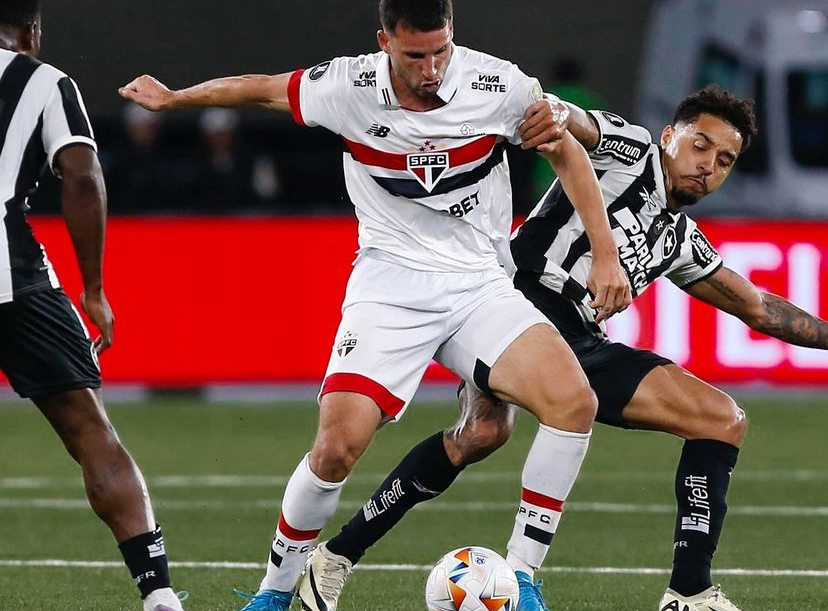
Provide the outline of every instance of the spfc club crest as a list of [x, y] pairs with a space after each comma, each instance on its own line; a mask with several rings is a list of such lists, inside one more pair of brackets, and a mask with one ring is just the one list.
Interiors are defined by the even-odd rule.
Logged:
[[[412, 153], [407, 155], [407, 168], [415, 177], [420, 184], [430, 193], [439, 181], [442, 176], [449, 167], [449, 155], [447, 151], [420, 151], [422, 152]], [[432, 146], [424, 148], [436, 148]]]
[[337, 342], [336, 351], [340, 357], [344, 357], [351, 353], [357, 345], [358, 341], [356, 335], [349, 331]]

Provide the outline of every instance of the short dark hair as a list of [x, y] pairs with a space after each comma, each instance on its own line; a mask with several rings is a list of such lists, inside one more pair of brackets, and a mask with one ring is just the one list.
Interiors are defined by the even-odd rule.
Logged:
[[27, 24], [36, 21], [40, 15], [41, 9], [39, 0], [3, 0], [0, 3], [0, 26], [19, 28], [23, 27]]
[[424, 32], [428, 32], [441, 29], [453, 20], [453, 0], [380, 0], [379, 7], [380, 24], [388, 32], [393, 32], [400, 23], [412, 29]]
[[749, 147], [751, 140], [758, 132], [757, 125], [755, 104], [754, 100], [742, 98], [733, 95], [716, 84], [705, 87], [685, 97], [679, 104], [674, 117], [673, 125], [680, 122], [689, 123], [697, 119], [700, 114], [709, 114], [719, 118], [733, 125], [740, 133], [742, 137], [742, 147], [740, 153], [745, 151]]

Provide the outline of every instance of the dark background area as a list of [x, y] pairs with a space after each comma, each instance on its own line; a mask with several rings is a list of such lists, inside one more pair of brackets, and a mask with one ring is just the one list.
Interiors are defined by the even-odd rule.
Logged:
[[[77, 81], [86, 97], [90, 112], [98, 119], [118, 115], [121, 105], [115, 89], [140, 73], [151, 73], [175, 88], [217, 76], [247, 73], [276, 73], [313, 65], [334, 56], [376, 52], [375, 33], [378, 27], [377, 0], [246, 0], [240, 3], [223, 0], [143, 0], [136, 2], [85, 0], [44, 0], [44, 60], [61, 67]], [[600, 91], [620, 114], [631, 110], [640, 52], [653, 0], [522, 0], [507, 3], [491, 0], [455, 0], [455, 42], [516, 62], [525, 72], [544, 80], [550, 59], [565, 52], [583, 60], [586, 70], [586, 84]]]

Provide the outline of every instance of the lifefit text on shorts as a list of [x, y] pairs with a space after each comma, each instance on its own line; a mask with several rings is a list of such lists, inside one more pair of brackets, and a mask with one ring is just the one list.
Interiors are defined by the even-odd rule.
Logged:
[[377, 500], [371, 499], [363, 506], [363, 510], [366, 521], [369, 521], [387, 511], [390, 507], [398, 502], [405, 494], [402, 488], [401, 479], [395, 479], [390, 488], [380, 492]]
[[687, 498], [689, 505], [693, 508], [689, 516], [682, 516], [681, 521], [681, 530], [687, 530], [698, 531], [709, 535], [711, 512], [710, 507], [707, 476], [691, 476], [685, 478], [684, 482], [685, 488], [689, 489]]

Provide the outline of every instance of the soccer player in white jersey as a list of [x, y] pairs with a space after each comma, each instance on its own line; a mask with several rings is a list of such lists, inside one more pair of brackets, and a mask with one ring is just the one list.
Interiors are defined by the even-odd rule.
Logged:
[[[658, 607], [659, 611], [739, 611], [711, 581], [711, 563], [725, 519], [727, 485], [748, 425], [745, 414], [730, 397], [659, 355], [607, 340], [587, 296], [584, 280], [592, 255], [565, 186], [556, 181], [511, 240], [511, 251], [518, 269], [514, 284], [555, 324], [574, 351], [599, 399], [597, 421], [611, 426], [668, 432], [686, 440], [676, 473], [675, 490], [678, 509], [674, 537], [674, 563], [670, 583]], [[606, 111], [585, 111], [571, 104], [568, 129], [588, 150], [599, 179], [620, 258], [628, 274], [636, 297], [659, 277], [666, 277], [691, 295], [741, 319], [753, 329], [795, 345], [828, 350], [828, 324], [778, 296], [762, 291], [726, 266], [693, 221], [682, 211], [720, 187], [756, 132], [753, 102], [737, 98], [716, 87], [708, 87], [686, 97], [679, 105], [672, 124], [664, 128], [657, 146], [648, 131]], [[382, 502], [389, 489], [408, 489], [413, 481], [426, 485], [434, 477], [450, 483], [465, 467], [494, 451], [508, 439], [514, 425], [516, 410], [467, 385], [461, 394], [461, 418], [452, 430], [442, 431], [414, 448], [335, 538], [318, 547], [311, 559], [318, 580], [336, 581], [340, 587], [355, 563], [417, 503], [437, 495], [414, 491], [392, 504]], [[508, 549], [531, 559], [532, 570], [542, 564], [553, 535], [541, 520], [519, 511]], [[522, 578], [519, 611], [547, 610], [539, 588]], [[442, 439], [446, 447], [442, 456], [434, 450], [433, 439]], [[623, 599], [612, 607], [625, 609]], [[383, 513], [370, 510], [379, 505]]]
[[[19, 396], [32, 400], [57, 432], [71, 456], [80, 464], [90, 506], [112, 531], [141, 595], [145, 611], [180, 611], [181, 605], [171, 588], [162, 532], [157, 525], [142, 474], [121, 443], [108, 418], [100, 394], [101, 380], [97, 356], [111, 345], [114, 318], [103, 289], [102, 266], [106, 210], [106, 194], [92, 130], [78, 88], [68, 76], [52, 66], [37, 61], [41, 36], [41, 14], [38, 0], [3, 0], [0, 7], [0, 203], [0, 367]], [[76, 252], [84, 289], [80, 303], [101, 334], [93, 343], [72, 303], [64, 293], [42, 246], [37, 242], [26, 219], [30, 197], [36, 192], [44, 171], [52, 171], [61, 179], [63, 212]], [[36, 590], [37, 597], [48, 601], [48, 586]]]
[[[346, 184], [359, 220], [359, 252], [347, 289], [341, 322], [320, 395], [320, 426], [311, 452], [301, 461], [288, 482], [264, 580], [246, 610], [286, 610], [313, 540], [334, 513], [345, 478], [382, 423], [401, 418], [430, 360], [435, 357], [472, 385], [530, 410], [542, 423], [525, 465], [524, 483], [534, 503], [553, 506], [569, 494], [587, 447], [596, 400], [572, 353], [555, 328], [516, 291], [497, 258], [507, 255], [511, 215], [511, 191], [502, 141], [547, 149], [587, 228], [596, 256], [589, 283], [605, 317], [630, 302], [629, 286], [617, 259], [600, 192], [586, 153], [572, 136], [558, 129], [566, 110], [559, 102], [541, 99], [539, 84], [510, 63], [454, 44], [451, 0], [381, 0], [379, 42], [381, 53], [337, 58], [308, 70], [269, 76], [256, 75], [219, 79], [174, 92], [146, 75], [121, 88], [122, 95], [150, 109], [255, 104], [291, 112], [299, 124], [324, 126], [343, 137]], [[304, 603], [332, 609], [325, 601], [326, 585], [319, 583], [315, 599]]]

